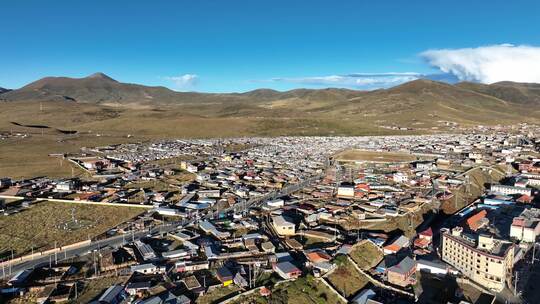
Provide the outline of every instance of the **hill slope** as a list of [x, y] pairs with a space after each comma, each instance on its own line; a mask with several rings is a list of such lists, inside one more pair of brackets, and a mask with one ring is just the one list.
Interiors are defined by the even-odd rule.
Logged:
[[[279, 126], [268, 123], [264, 128], [282, 128], [285, 132], [291, 124], [294, 128], [304, 128], [310, 132], [312, 128], [319, 129], [320, 120], [324, 120], [328, 124], [320, 128], [330, 130], [338, 125], [357, 125], [361, 120], [364, 125], [370, 123], [379, 126], [400, 126], [429, 128], [438, 124], [442, 121], [451, 121], [467, 124], [485, 124], [506, 123], [540, 119], [540, 85], [505, 82], [488, 85], [472, 83], [460, 83], [455, 85], [424, 79], [412, 81], [392, 88], [372, 91], [360, 91], [330, 88], [326, 89], [298, 89], [282, 92], [269, 89], [260, 89], [243, 93], [216, 94], [189, 92], [178, 92], [162, 87], [153, 87], [119, 82], [100, 72], [83, 78], [47, 77], [29, 84], [19, 89], [0, 94], [0, 100], [15, 102], [51, 101], [72, 104], [79, 104], [78, 108], [84, 108], [84, 104], [96, 106], [121, 105], [124, 109], [134, 104], [143, 105], [154, 112], [145, 114], [144, 118], [171, 119], [180, 115], [184, 117], [219, 118], [262, 118], [269, 120], [281, 119], [283, 124]], [[100, 121], [119, 119], [116, 114], [109, 117], [112, 110], [100, 107]], [[93, 119], [89, 118], [77, 118], [85, 121]], [[292, 119], [284, 124], [282, 119]], [[113, 112], [120, 111], [117, 107]]]
[[464, 82], [457, 84], [458, 87], [466, 89], [488, 95], [511, 102], [527, 105], [540, 105], [540, 84], [530, 83], [523, 83], [509, 82], [499, 82], [488, 85], [476, 83]]

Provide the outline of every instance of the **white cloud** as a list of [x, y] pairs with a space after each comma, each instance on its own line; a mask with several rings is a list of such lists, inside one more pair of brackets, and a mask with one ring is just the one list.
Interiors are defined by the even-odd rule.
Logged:
[[321, 87], [345, 87], [357, 89], [370, 89], [385, 88], [401, 84], [402, 83], [418, 79], [423, 75], [417, 73], [408, 72], [404, 73], [355, 73], [344, 75], [317, 76], [309, 77], [283, 78], [274, 78], [269, 81], [274, 82], [284, 82]]
[[199, 80], [199, 76], [195, 74], [183, 74], [185, 75], [175, 76], [165, 77], [163, 78], [174, 83], [175, 88], [180, 89], [188, 89], [192, 88], [197, 84]]
[[502, 81], [533, 82], [540, 83], [540, 47], [522, 45], [516, 46], [509, 44], [501, 44], [497, 45], [485, 46], [474, 48], [450, 49], [429, 50], [420, 54], [430, 65], [439, 69], [444, 73], [449, 73], [454, 75], [461, 80], [488, 83], [492, 83]]

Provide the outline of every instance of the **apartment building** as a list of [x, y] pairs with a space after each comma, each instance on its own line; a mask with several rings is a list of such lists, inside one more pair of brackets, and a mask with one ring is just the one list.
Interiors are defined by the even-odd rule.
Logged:
[[441, 230], [442, 234], [442, 246], [441, 251], [443, 261], [449, 264], [458, 270], [466, 277], [490, 290], [499, 291], [503, 290], [506, 285], [507, 280], [511, 280], [511, 274], [513, 265], [515, 245], [513, 243], [496, 239], [491, 236], [481, 234], [475, 235], [464, 233], [462, 227], [456, 227], [451, 230], [445, 229]]
[[529, 188], [512, 186], [496, 184], [490, 187], [491, 192], [504, 195], [509, 195], [518, 194], [531, 196], [533, 191]]

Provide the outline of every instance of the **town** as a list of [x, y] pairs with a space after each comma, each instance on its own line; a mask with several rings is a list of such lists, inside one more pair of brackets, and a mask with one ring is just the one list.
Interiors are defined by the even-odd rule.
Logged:
[[540, 179], [540, 127], [523, 123], [512, 126], [475, 127], [444, 134], [396, 136], [332, 137], [254, 137], [211, 139], [175, 139], [84, 148], [78, 153], [48, 155], [72, 166], [73, 176], [64, 178], [37, 177], [29, 179], [0, 178], [0, 209], [3, 215], [0, 242], [0, 301], [14, 303], [331, 303], [539, 303], [540, 295], [533, 285], [539, 274], [536, 239], [540, 233], [540, 210], [538, 206]]

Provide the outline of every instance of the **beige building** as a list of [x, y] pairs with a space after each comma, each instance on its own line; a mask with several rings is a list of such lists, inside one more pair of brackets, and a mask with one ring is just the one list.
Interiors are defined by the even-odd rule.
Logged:
[[534, 243], [536, 240], [538, 235], [540, 235], [540, 209], [535, 208], [531, 208], [523, 211], [519, 217], [514, 217], [510, 230], [510, 236], [518, 240], [530, 243]]
[[442, 234], [442, 247], [441, 252], [443, 261], [449, 264], [458, 270], [465, 276], [488, 289], [496, 291], [500, 291], [504, 289], [507, 281], [511, 280], [515, 245], [510, 242], [499, 240], [487, 235], [480, 235], [476, 236], [464, 234], [462, 227], [454, 227], [451, 232], [447, 229], [441, 230]]
[[272, 217], [272, 223], [275, 230], [278, 235], [282, 236], [290, 236], [295, 235], [295, 224], [289, 218], [282, 216], [274, 216], [276, 217]]

